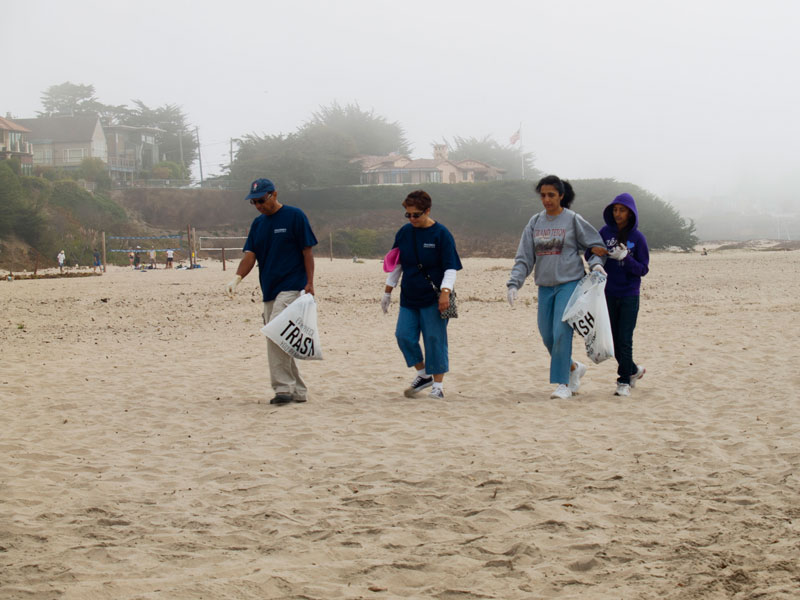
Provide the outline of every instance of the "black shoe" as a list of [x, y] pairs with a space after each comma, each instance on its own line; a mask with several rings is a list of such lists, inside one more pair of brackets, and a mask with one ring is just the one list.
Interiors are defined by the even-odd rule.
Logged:
[[415, 396], [418, 392], [424, 389], [432, 386], [433, 380], [432, 376], [422, 377], [418, 375], [412, 382], [410, 386], [403, 392], [406, 397], [411, 397]]
[[283, 404], [291, 403], [293, 399], [290, 394], [282, 393], [277, 393], [274, 398], [270, 399], [270, 404], [282, 405]]

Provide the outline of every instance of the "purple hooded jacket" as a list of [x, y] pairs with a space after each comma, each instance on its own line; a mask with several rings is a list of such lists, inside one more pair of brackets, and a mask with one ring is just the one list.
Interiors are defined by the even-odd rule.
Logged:
[[634, 216], [634, 224], [628, 235], [626, 243], [629, 253], [623, 260], [619, 261], [610, 258], [606, 260], [605, 267], [608, 277], [605, 291], [606, 295], [615, 297], [636, 296], [640, 295], [640, 288], [641, 278], [649, 272], [649, 250], [645, 236], [638, 229], [638, 213], [634, 199], [630, 194], [624, 193], [617, 196], [603, 211], [603, 217], [606, 225], [601, 228], [599, 232], [606, 245], [607, 249], [611, 250], [618, 242], [618, 229], [613, 217], [613, 204], [621, 204], [631, 210]]

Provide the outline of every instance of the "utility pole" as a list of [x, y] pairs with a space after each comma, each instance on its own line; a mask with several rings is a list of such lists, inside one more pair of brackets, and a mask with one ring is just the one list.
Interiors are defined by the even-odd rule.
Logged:
[[179, 149], [180, 163], [185, 169], [182, 139], [184, 131], [182, 130], [178, 132]]
[[196, 126], [195, 128], [196, 138], [198, 149], [198, 157], [199, 163], [200, 179], [201, 187], [203, 183], [203, 173], [201, 153], [199, 133], [199, 128]]
[[[234, 139], [230, 137], [229, 164], [229, 183], [228, 188], [231, 189], [232, 175], [233, 153], [233, 143]], [[223, 253], [223, 270], [225, 270], [224, 267], [224, 250]]]

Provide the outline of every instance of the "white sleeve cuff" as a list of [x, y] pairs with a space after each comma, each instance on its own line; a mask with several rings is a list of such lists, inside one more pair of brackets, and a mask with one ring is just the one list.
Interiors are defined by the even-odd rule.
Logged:
[[454, 289], [455, 281], [456, 283], [457, 271], [454, 269], [446, 269], [444, 273], [440, 288]]
[[388, 276], [386, 281], [386, 285], [393, 287], [392, 288], [396, 287], [400, 280], [402, 273], [402, 266], [399, 262]]

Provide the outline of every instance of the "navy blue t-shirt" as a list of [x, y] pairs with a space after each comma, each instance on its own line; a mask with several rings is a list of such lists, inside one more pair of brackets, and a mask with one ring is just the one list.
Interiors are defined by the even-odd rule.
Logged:
[[255, 253], [259, 269], [259, 277], [265, 303], [273, 300], [281, 291], [296, 291], [304, 289], [308, 282], [302, 252], [303, 248], [317, 245], [317, 240], [312, 231], [306, 215], [298, 208], [284, 205], [273, 215], [261, 215], [253, 221], [243, 250]]
[[[401, 286], [400, 305], [409, 308], [423, 308], [438, 302], [437, 294], [423, 273], [417, 266], [417, 255], [431, 280], [439, 287], [446, 269], [460, 270], [462, 265], [456, 250], [454, 238], [447, 228], [437, 222], [431, 227], [414, 229], [410, 223], [405, 225], [397, 232], [393, 247], [400, 248], [400, 261], [403, 271]], [[417, 254], [414, 251], [414, 235], [416, 235]]]

